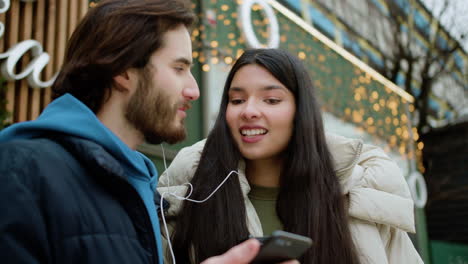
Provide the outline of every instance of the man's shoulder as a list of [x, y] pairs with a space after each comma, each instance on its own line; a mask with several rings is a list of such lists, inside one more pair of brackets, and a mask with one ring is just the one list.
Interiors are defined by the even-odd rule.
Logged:
[[53, 168], [64, 162], [65, 155], [68, 155], [61, 145], [50, 139], [46, 138], [37, 138], [33, 139], [24, 139], [12, 140], [0, 143], [0, 173], [7, 177], [7, 175], [19, 177], [30, 177], [27, 175], [35, 174], [37, 175], [49, 168]]
[[35, 138], [33, 139], [17, 139], [4, 142], [0, 143], [0, 154], [1, 160], [8, 158], [8, 157], [16, 159], [30, 159], [39, 158], [43, 159], [48, 157], [49, 150], [56, 150], [62, 147], [52, 140], [47, 138]]

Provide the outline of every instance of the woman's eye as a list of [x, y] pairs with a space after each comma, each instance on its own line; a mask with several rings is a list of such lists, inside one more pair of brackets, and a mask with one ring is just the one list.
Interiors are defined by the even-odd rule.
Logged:
[[281, 101], [280, 99], [268, 98], [270, 99], [265, 99], [265, 102], [269, 104], [277, 104], [281, 102]]
[[231, 104], [236, 105], [240, 104], [244, 101], [241, 99], [231, 99], [230, 102]]

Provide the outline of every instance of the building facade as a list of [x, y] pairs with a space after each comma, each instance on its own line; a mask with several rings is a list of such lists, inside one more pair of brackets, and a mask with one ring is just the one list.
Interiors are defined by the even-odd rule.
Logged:
[[[281, 2], [337, 43], [364, 61], [399, 86], [404, 88], [416, 97], [420, 97], [429, 83], [430, 94], [428, 100], [428, 124], [431, 128], [435, 128], [467, 120], [468, 104], [468, 57], [466, 51], [447, 31], [432, 14], [419, 0], [358, 0], [354, 1], [332, 0], [282, 0]], [[463, 25], [452, 25], [460, 28], [460, 35], [468, 33]], [[442, 12], [439, 16], [447, 15]]]

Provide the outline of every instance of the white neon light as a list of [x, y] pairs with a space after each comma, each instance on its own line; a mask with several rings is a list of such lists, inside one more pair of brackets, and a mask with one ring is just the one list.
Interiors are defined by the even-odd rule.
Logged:
[[[279, 25], [275, 14], [273, 10], [270, 5], [263, 0], [245, 0], [239, 7], [239, 12], [238, 21], [241, 26], [240, 28], [243, 35], [246, 40], [246, 43], [249, 48], [260, 48], [264, 47], [273, 48], [278, 48], [280, 43]], [[251, 11], [254, 4], [260, 5], [265, 15], [269, 21], [268, 40], [267, 44], [262, 44], [258, 39], [254, 31], [253, 26], [251, 22]]]
[[[11, 47], [8, 51], [0, 54], [0, 59], [6, 59], [1, 65], [1, 75], [10, 81], [20, 80], [26, 78], [30, 86], [34, 88], [45, 88], [53, 84], [57, 75], [57, 74], [47, 81], [41, 81], [40, 77], [41, 73], [50, 60], [49, 54], [43, 51], [42, 45], [37, 40], [24, 40]], [[21, 59], [28, 51], [31, 51], [33, 58], [21, 73], [15, 73], [16, 66]], [[10, 0], [0, 0], [1, 4], [0, 13], [6, 13], [10, 7]], [[3, 37], [5, 30], [4, 24], [0, 22], [0, 38]], [[24, 2], [33, 2], [37, 0], [21, 0]]]
[[407, 181], [409, 187], [412, 195], [415, 206], [419, 208], [424, 208], [427, 202], [427, 200], [428, 196], [426, 183], [424, 178], [421, 173], [417, 172], [419, 171], [414, 171], [408, 176]]

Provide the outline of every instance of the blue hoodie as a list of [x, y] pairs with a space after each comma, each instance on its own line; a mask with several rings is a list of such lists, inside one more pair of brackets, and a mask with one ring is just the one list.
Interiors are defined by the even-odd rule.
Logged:
[[144, 202], [152, 223], [159, 255], [159, 263], [163, 263], [159, 221], [157, 214], [158, 205], [154, 203], [154, 191], [156, 189], [158, 174], [156, 169], [151, 160], [139, 152], [131, 149], [122, 141], [109, 129], [101, 123], [94, 113], [84, 104], [73, 96], [69, 94], [65, 94], [48, 105], [36, 120], [15, 124], [5, 129], [0, 132], [0, 143], [16, 139], [27, 139], [41, 136], [46, 133], [54, 132], [58, 132], [90, 140], [96, 142], [109, 152], [114, 158], [120, 162], [126, 173], [128, 181], [137, 191]]

